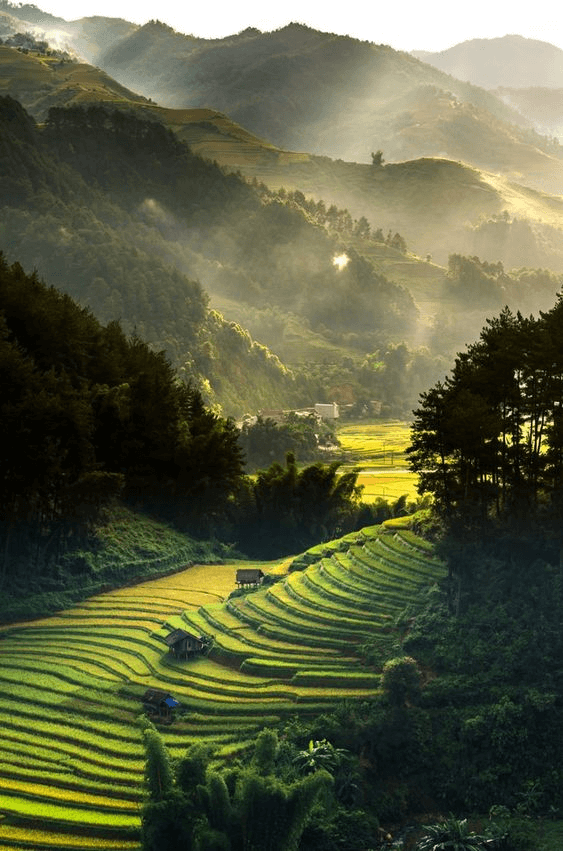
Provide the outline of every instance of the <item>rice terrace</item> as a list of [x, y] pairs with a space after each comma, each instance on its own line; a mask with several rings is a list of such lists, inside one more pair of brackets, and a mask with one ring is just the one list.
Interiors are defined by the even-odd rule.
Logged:
[[[198, 565], [166, 577], [95, 596], [72, 608], [45, 619], [0, 628], [1, 684], [0, 713], [0, 849], [138, 849], [145, 752], [137, 720], [149, 689], [178, 703], [172, 723], [158, 724], [172, 757], [179, 757], [193, 741], [213, 743], [217, 760], [228, 760], [249, 746], [260, 729], [300, 714], [317, 714], [343, 700], [364, 700], [378, 693], [379, 672], [362, 666], [357, 647], [368, 638], [393, 633], [407, 605], [416, 605], [422, 591], [445, 574], [430, 545], [410, 531], [401, 518], [314, 548], [297, 557], [264, 564], [234, 562], [220, 565]], [[164, 639], [174, 631], [213, 639], [209, 654], [175, 658]], [[260, 568], [265, 572], [264, 586], [234, 594], [236, 569]]]

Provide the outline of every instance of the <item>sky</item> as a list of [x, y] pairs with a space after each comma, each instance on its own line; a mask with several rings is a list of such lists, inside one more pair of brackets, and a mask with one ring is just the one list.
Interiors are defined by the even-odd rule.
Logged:
[[557, 13], [557, 5], [551, 0], [537, 0], [532, 5], [499, 0], [475, 0], [471, 3], [461, 4], [443, 0], [407, 0], [403, 2], [368, 3], [364, 0], [346, 0], [334, 3], [330, 0], [284, 0], [274, 3], [263, 0], [215, 0], [211, 2], [184, 3], [178, 0], [49, 0], [28, 0], [47, 12], [71, 20], [86, 16], [97, 15], [122, 18], [140, 24], [156, 18], [180, 32], [207, 38], [224, 37], [252, 26], [265, 31], [279, 28], [292, 21], [306, 24], [319, 30], [347, 35], [406, 51], [417, 50], [439, 51], [471, 38], [495, 38], [511, 33], [550, 42], [563, 49], [563, 15]]

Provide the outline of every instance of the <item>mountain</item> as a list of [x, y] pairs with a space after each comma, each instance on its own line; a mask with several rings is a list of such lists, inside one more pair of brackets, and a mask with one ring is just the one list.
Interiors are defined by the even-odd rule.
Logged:
[[549, 88], [537, 86], [526, 88], [517, 88], [500, 86], [494, 92], [508, 105], [517, 110], [525, 117], [533, 123], [539, 133], [553, 135], [561, 139], [563, 135], [563, 88]]
[[[125, 331], [142, 333], [157, 348], [164, 349], [184, 376], [200, 385], [209, 401], [234, 414], [283, 401], [294, 404], [299, 391], [291, 373], [263, 346], [256, 344], [247, 332], [208, 308], [208, 296], [188, 269], [212, 264], [204, 255], [183, 246], [183, 258], [170, 256], [182, 227], [159, 201], [175, 195], [180, 208], [187, 197], [201, 223], [205, 217], [219, 229], [221, 219], [218, 210], [259, 208], [251, 189], [194, 156], [164, 128], [124, 117], [120, 124], [105, 109], [75, 110], [65, 110], [65, 119], [40, 128], [13, 98], [0, 98], [0, 246], [10, 262], [15, 259], [91, 309], [104, 322], [121, 319]], [[201, 203], [206, 193], [215, 200]]]
[[388, 47], [315, 30], [297, 23], [267, 34], [251, 28], [228, 38], [209, 40], [179, 33], [156, 20], [141, 27], [116, 19], [99, 17], [52, 24], [31, 25], [34, 32], [85, 56], [126, 87], [173, 110], [206, 109], [228, 115], [230, 120], [278, 148], [367, 163], [373, 150], [382, 149], [387, 159], [397, 160], [439, 156], [459, 160], [553, 193], [561, 188], [561, 163], [563, 151], [558, 144], [535, 133], [529, 120], [492, 93], [460, 81], [411, 56]]
[[116, 44], [99, 57], [98, 64], [117, 79], [166, 106], [183, 107], [209, 106], [228, 113], [235, 121], [282, 147], [349, 159], [365, 161], [387, 125], [390, 115], [403, 114], [416, 99], [419, 91], [429, 86], [452, 92], [458, 97], [491, 111], [500, 119], [517, 121], [522, 119], [493, 96], [452, 79], [408, 55], [384, 46], [317, 31], [299, 24], [291, 24], [277, 31], [264, 33], [251, 29], [224, 39], [206, 40], [180, 35], [159, 22], [151, 22]]
[[[354, 219], [365, 215], [373, 226], [401, 232], [415, 252], [434, 255], [445, 264], [449, 253], [466, 246], [466, 224], [507, 210], [513, 216], [559, 227], [559, 201], [511, 185], [497, 174], [502, 171], [513, 182], [549, 185], [557, 190], [563, 186], [563, 161], [518, 138], [519, 130], [512, 125], [509, 140], [506, 126], [489, 114], [444, 94], [427, 91], [427, 108], [412, 115], [421, 120], [397, 134], [395, 141], [407, 153], [422, 147], [424, 138], [436, 138], [437, 116], [444, 116], [440, 124], [441, 144], [451, 149], [457, 160], [430, 157], [385, 164], [382, 168], [286, 150], [260, 138], [215, 109], [173, 109], [162, 107], [127, 89], [99, 69], [85, 63], [66, 62], [31, 51], [26, 53], [0, 46], [0, 71], [5, 90], [17, 96], [38, 121], [45, 121], [49, 107], [103, 102], [138, 112], [139, 117], [161, 122], [196, 153], [225, 167], [262, 181], [272, 188], [299, 189], [319, 200], [349, 209]], [[560, 268], [560, 262], [544, 250], [543, 256], [504, 257], [505, 261], [514, 264], [540, 262]], [[476, 168], [464, 165], [467, 141], [479, 137], [479, 150], [475, 152]]]
[[522, 115], [493, 94], [455, 79], [409, 55], [387, 47], [318, 31], [294, 23], [274, 32], [264, 33], [251, 29], [224, 39], [206, 40], [180, 34], [155, 20], [124, 37], [98, 56], [97, 63], [123, 84], [171, 108], [214, 108], [277, 147], [359, 162], [368, 162], [371, 150], [382, 149], [389, 160], [439, 156], [458, 159], [484, 169], [501, 172], [547, 191], [558, 191], [561, 185], [562, 148], [537, 134]]
[[63, 19], [52, 15], [40, 9], [35, 4], [14, 4], [6, 0], [1, 0], [0, 5], [0, 13], [7, 15], [17, 20], [33, 24], [45, 24], [51, 26], [64, 23]]
[[441, 52], [412, 51], [412, 55], [446, 73], [486, 89], [495, 89], [499, 87], [520, 88], [540, 87], [554, 89], [563, 88], [563, 50], [549, 43], [513, 34], [498, 38], [468, 40]]
[[86, 17], [71, 22], [43, 11], [33, 4], [14, 4], [7, 0], [0, 0], [0, 36], [22, 32], [33, 34], [38, 39], [47, 39], [51, 47], [70, 51], [79, 57], [94, 63], [100, 51], [110, 48], [116, 42], [138, 29], [137, 25], [119, 18], [110, 18], [99, 16]]
[[[127, 331], [136, 329], [151, 342], [166, 349], [177, 367], [205, 388], [209, 400], [222, 404], [226, 413], [239, 413], [252, 408], [311, 403], [311, 388], [294, 378], [270, 351], [252, 340], [244, 328], [208, 309], [208, 292], [218, 298], [236, 301], [262, 328], [269, 327], [273, 337], [292, 327], [315, 348], [322, 342], [324, 359], [362, 354], [395, 341], [414, 339], [418, 313], [408, 290], [388, 280], [372, 263], [350, 249], [342, 270], [333, 260], [342, 250], [342, 242], [291, 199], [282, 199], [262, 187], [254, 187], [196, 156], [165, 127], [107, 107], [53, 108], [45, 125], [40, 128], [14, 99], [4, 98], [0, 114], [0, 130], [3, 140], [0, 161], [0, 243], [10, 260], [17, 259], [92, 309], [103, 322], [122, 316]], [[322, 380], [313, 393], [322, 392]]]
[[[420, 120], [396, 135], [396, 143], [415, 150], [424, 136], [453, 140], [458, 160], [429, 156], [390, 162], [356, 163], [285, 149], [261, 138], [214, 108], [170, 109], [139, 96], [88, 63], [74, 62], [38, 43], [24, 50], [0, 47], [8, 90], [20, 92], [24, 106], [46, 127], [29, 131], [44, 160], [38, 171], [54, 175], [47, 193], [28, 192], [29, 167], [21, 175], [8, 160], [5, 179], [15, 181], [15, 203], [8, 193], [0, 225], [0, 238], [11, 259], [18, 258], [93, 307], [104, 322], [121, 315], [129, 330], [136, 327], [208, 388], [208, 398], [233, 413], [277, 403], [311, 402], [345, 383], [342, 368], [318, 371], [312, 364], [352, 364], [350, 380], [357, 380], [365, 354], [405, 343], [411, 348], [431, 341], [431, 359], [464, 342], [469, 328], [479, 329], [493, 301], [460, 304], [445, 268], [451, 254], [474, 254], [493, 264], [563, 268], [562, 199], [522, 185], [526, 182], [562, 186], [561, 159], [529, 141], [536, 136], [437, 89], [425, 89], [427, 108], [415, 114]], [[527, 290], [521, 275], [494, 283], [495, 298], [527, 312], [546, 307], [552, 300], [558, 283], [547, 274], [540, 280], [532, 275]], [[175, 275], [199, 283], [211, 307], [228, 317], [228, 322], [206, 308], [199, 327], [177, 310]], [[133, 32], [150, 44], [154, 30], [165, 45], [171, 36], [182, 46], [186, 38], [155, 22]], [[71, 202], [52, 188], [64, 185], [69, 170], [83, 182]], [[462, 162], [464, 149], [477, 138], [480, 167]], [[296, 381], [244, 328], [298, 372]], [[254, 30], [232, 37], [233, 43], [257, 39], [263, 35]], [[322, 35], [297, 26], [297, 32], [314, 40]], [[446, 320], [449, 334], [435, 332]], [[98, 19], [98, 35], [104, 30], [106, 19]], [[107, 112], [119, 107], [121, 118]], [[196, 154], [218, 165], [204, 164]]]

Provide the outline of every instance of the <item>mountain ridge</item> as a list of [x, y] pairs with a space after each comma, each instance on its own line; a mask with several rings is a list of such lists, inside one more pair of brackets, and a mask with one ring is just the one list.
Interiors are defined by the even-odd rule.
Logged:
[[498, 38], [477, 38], [461, 42], [445, 50], [437, 52], [423, 51], [412, 51], [412, 55], [459, 79], [466, 80], [478, 86], [488, 89], [495, 89], [502, 86], [513, 88], [528, 88], [534, 86], [549, 88], [563, 88], [563, 50], [548, 42], [529, 38], [516, 34], [508, 34]]

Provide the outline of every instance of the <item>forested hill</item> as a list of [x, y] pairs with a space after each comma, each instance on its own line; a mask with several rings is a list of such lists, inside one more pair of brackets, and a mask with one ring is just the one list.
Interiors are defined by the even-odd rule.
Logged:
[[[104, 322], [120, 317], [128, 331], [135, 327], [145, 338], [165, 348], [177, 366], [184, 365], [189, 375], [210, 381], [216, 397], [234, 411], [244, 406], [260, 407], [277, 397], [277, 404], [295, 402], [297, 390], [278, 361], [232, 325], [226, 326], [207, 310], [207, 289], [255, 307], [278, 311], [281, 319], [290, 312], [312, 327], [331, 326], [333, 336], [357, 334], [364, 351], [373, 349], [376, 341], [402, 338], [415, 328], [416, 310], [408, 291], [389, 282], [361, 257], [353, 258], [342, 275], [332, 260], [343, 248], [338, 238], [314, 223], [299, 205], [251, 185], [192, 154], [168, 129], [124, 112], [100, 107], [52, 110], [45, 126], [40, 129], [18, 103], [7, 97], [1, 103], [0, 122], [3, 142], [0, 163], [0, 242], [10, 259], [17, 259], [89, 306]], [[223, 367], [237, 357], [241, 374], [233, 385]]]
[[120, 497], [181, 527], [219, 517], [242, 474], [243, 460], [235, 425], [205, 409], [199, 392], [181, 381], [162, 352], [156, 353], [138, 336], [127, 337], [117, 322], [102, 326], [89, 310], [79, 307], [70, 296], [42, 283], [35, 275], [27, 276], [18, 263], [9, 266], [0, 254], [0, 361], [2, 376], [1, 429], [4, 452], [0, 493], [1, 586], [6, 578], [28, 589], [48, 564], [60, 568], [59, 558], [69, 545], [76, 547], [86, 540], [103, 507]]

